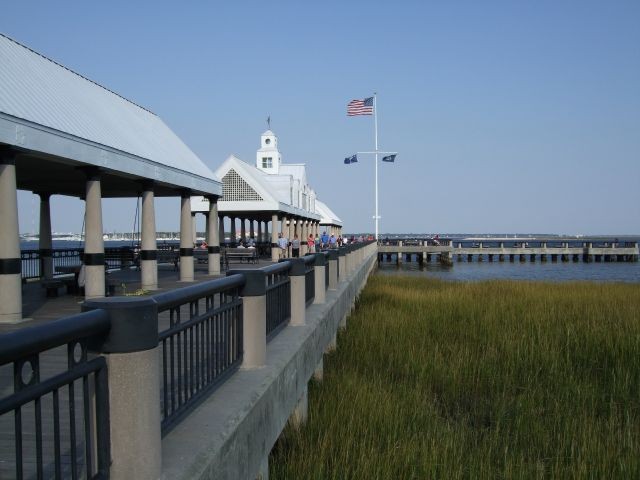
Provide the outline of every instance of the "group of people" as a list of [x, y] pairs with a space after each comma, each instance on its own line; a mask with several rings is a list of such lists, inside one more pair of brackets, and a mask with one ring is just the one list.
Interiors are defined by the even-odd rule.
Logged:
[[[321, 236], [310, 234], [309, 235], [306, 241], [307, 248], [309, 253], [314, 253], [324, 249], [328, 249], [337, 248], [344, 245], [348, 245], [349, 241], [346, 237], [331, 235], [324, 231]], [[291, 249], [291, 255], [294, 259], [300, 256], [300, 251], [301, 241], [296, 233], [291, 241], [281, 233], [279, 233], [278, 242], [277, 244], [280, 251], [279, 256], [281, 258], [287, 258], [289, 246]]]

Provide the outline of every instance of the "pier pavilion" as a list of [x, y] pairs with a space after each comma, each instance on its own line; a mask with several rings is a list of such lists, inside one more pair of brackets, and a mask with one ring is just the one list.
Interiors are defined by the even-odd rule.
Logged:
[[[180, 280], [193, 281], [192, 219], [189, 199], [194, 195], [207, 198], [210, 211], [215, 212], [217, 199], [222, 195], [222, 186], [209, 169], [157, 115], [5, 36], [0, 34], [0, 323], [17, 322], [22, 319], [21, 267], [17, 199], [17, 189], [32, 191], [40, 196], [40, 252], [45, 280], [53, 276], [50, 199], [51, 195], [68, 195], [85, 199], [85, 245], [83, 259], [86, 276], [85, 292], [87, 299], [105, 296], [105, 276], [102, 216], [102, 198], [142, 197], [141, 264], [142, 287], [151, 290], [157, 288], [157, 262], [154, 196], [181, 196], [180, 229]], [[215, 255], [216, 240], [210, 240], [210, 255]]]
[[342, 227], [343, 225], [341, 219], [323, 202], [316, 200], [316, 208], [320, 215], [321, 215], [321, 219], [319, 224], [321, 228], [325, 229], [330, 235], [332, 234], [337, 236], [342, 234]]
[[[278, 232], [291, 239], [297, 234], [301, 242], [301, 255], [308, 253], [305, 241], [310, 234], [315, 237], [323, 224], [334, 228], [341, 227], [341, 222], [327, 206], [318, 200], [315, 192], [308, 183], [305, 164], [284, 164], [278, 145], [278, 138], [270, 129], [261, 134], [260, 147], [256, 153], [255, 167], [233, 155], [229, 156], [215, 171], [216, 176], [221, 179], [223, 187], [223, 195], [218, 204], [220, 240], [224, 239], [224, 221], [227, 216], [230, 221], [231, 243], [237, 239], [236, 221], [240, 221], [240, 238], [244, 241], [247, 237], [246, 223], [249, 222], [249, 236], [260, 242], [270, 242], [272, 246], [277, 243]], [[206, 197], [192, 197], [192, 215], [202, 212], [207, 216], [210, 209]], [[272, 261], [277, 261], [278, 257], [277, 249], [271, 248]]]

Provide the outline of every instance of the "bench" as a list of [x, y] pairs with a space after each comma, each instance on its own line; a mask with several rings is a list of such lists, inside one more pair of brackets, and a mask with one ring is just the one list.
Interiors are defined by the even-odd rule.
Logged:
[[242, 263], [246, 259], [248, 263], [258, 263], [258, 251], [254, 248], [226, 248], [223, 253], [224, 257], [224, 264], [228, 266], [229, 261], [234, 259], [238, 259]]
[[79, 293], [79, 289], [76, 276], [74, 274], [73, 276], [69, 276], [59, 277], [59, 280], [66, 286], [68, 295], [69, 294], [75, 294]]
[[58, 289], [64, 285], [63, 280], [52, 279], [44, 280], [41, 282], [41, 286], [46, 289], [46, 296], [51, 298], [58, 296]]

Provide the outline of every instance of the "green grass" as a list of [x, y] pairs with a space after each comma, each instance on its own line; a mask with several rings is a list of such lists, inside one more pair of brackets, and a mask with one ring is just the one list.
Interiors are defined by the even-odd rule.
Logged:
[[299, 432], [287, 427], [270, 455], [271, 479], [538, 478], [640, 478], [640, 284], [546, 283], [502, 281], [460, 283], [390, 276], [372, 276], [345, 331], [338, 336], [338, 350], [325, 358], [325, 381], [310, 384], [308, 422]]

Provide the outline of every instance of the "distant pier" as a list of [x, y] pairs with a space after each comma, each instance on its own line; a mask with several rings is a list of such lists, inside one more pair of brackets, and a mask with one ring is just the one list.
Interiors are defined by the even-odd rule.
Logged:
[[438, 241], [430, 240], [413, 240], [381, 241], [378, 248], [378, 261], [400, 263], [407, 262], [428, 263], [434, 260], [444, 264], [452, 264], [454, 260], [472, 262], [495, 262], [537, 262], [637, 262], [639, 257], [638, 242], [564, 240], [528, 239], [512, 241], [480, 241], [443, 239]]

